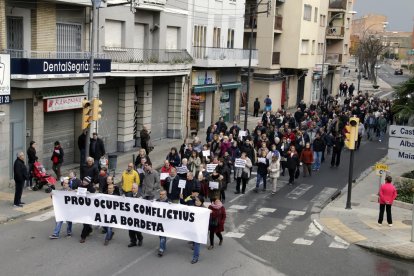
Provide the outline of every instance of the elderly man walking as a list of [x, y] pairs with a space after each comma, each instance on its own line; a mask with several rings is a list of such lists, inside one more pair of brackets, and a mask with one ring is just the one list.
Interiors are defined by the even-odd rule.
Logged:
[[14, 163], [14, 170], [15, 190], [14, 203], [14, 207], [23, 207], [24, 202], [21, 201], [21, 198], [25, 181], [28, 180], [28, 173], [27, 168], [24, 162], [25, 156], [24, 152], [19, 152], [16, 159]]

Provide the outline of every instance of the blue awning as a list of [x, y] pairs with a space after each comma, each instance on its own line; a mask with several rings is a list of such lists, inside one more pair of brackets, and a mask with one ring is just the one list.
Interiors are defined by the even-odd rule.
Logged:
[[239, 82], [233, 82], [231, 83], [222, 83], [221, 86], [223, 90], [226, 90], [237, 89], [241, 88], [242, 84]]
[[194, 93], [211, 92], [215, 92], [217, 90], [217, 86], [216, 84], [213, 84], [209, 85], [201, 85], [193, 86], [193, 91]]

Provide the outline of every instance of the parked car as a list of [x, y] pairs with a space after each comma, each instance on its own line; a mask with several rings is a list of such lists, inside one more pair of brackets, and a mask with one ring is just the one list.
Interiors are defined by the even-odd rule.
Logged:
[[400, 69], [395, 69], [394, 74], [395, 75], [403, 75], [403, 71], [400, 67]]
[[376, 65], [375, 66], [376, 69], [380, 69], [381, 67], [382, 66], [378, 64]]

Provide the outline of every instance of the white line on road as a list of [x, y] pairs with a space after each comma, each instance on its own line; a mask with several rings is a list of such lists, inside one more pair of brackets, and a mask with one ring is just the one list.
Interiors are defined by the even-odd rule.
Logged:
[[40, 215], [36, 216], [26, 219], [26, 220], [31, 221], [38, 222], [42, 222], [47, 220], [53, 217], [54, 217], [54, 210], [50, 210], [52, 211], [49, 211]]
[[241, 238], [245, 235], [244, 233], [232, 232], [228, 232], [223, 236], [233, 238]]
[[298, 238], [292, 243], [300, 245], [312, 245], [313, 243], [313, 241], [311, 240], [307, 240], [302, 238]]
[[318, 229], [313, 222], [311, 222], [306, 233], [304, 234], [308, 237], [314, 237], [318, 236], [321, 232], [322, 231]]
[[307, 191], [313, 187], [313, 185], [303, 184], [301, 184], [285, 196], [288, 198], [293, 199], [297, 199], [307, 192]]
[[288, 214], [292, 216], [301, 216], [306, 214], [306, 212], [304, 211], [290, 210]]
[[336, 237], [335, 235], [334, 240], [329, 246], [331, 248], [346, 249], [348, 248], [350, 244], [344, 240], [337, 236]]
[[247, 208], [247, 206], [243, 205], [232, 205], [228, 208], [231, 209], [243, 210]]
[[274, 242], [276, 241], [280, 238], [278, 237], [272, 236], [268, 236], [264, 235], [262, 236], [257, 240], [268, 241]]
[[280, 236], [281, 232], [286, 229], [289, 225], [291, 225], [294, 219], [306, 213], [303, 211], [295, 211], [293, 210], [288, 213], [288, 215], [283, 219], [282, 223], [278, 224], [275, 228], [269, 231], [260, 237], [259, 236], [258, 240], [269, 241], [277, 241]]
[[258, 210], [259, 212], [272, 213], [274, 212], [278, 209], [271, 208], [261, 208]]

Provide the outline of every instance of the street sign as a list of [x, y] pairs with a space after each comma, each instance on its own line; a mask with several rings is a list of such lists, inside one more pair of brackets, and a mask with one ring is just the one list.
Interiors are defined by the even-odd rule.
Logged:
[[389, 148], [397, 149], [402, 150], [410, 151], [414, 151], [414, 139], [401, 138], [397, 137], [390, 137], [389, 140]]
[[375, 166], [376, 174], [380, 176], [384, 174], [388, 171], [389, 168], [388, 165], [380, 163], [377, 163]]
[[402, 161], [413, 162], [414, 164], [414, 152], [412, 152], [404, 150], [392, 149], [388, 149], [388, 158], [390, 159]]
[[412, 138], [414, 139], [414, 127], [403, 126], [397, 125], [390, 125], [389, 132], [390, 137]]
[[[93, 81], [92, 84], [93, 95], [92, 96], [94, 97], [99, 94], [99, 84], [95, 81]], [[83, 89], [84, 93], [87, 95], [89, 95], [89, 81], [88, 81], [84, 84]]]

